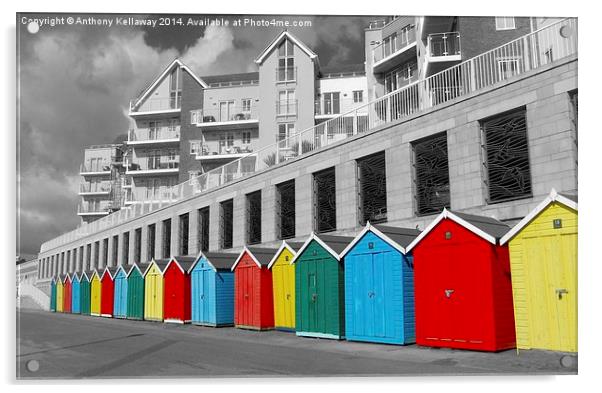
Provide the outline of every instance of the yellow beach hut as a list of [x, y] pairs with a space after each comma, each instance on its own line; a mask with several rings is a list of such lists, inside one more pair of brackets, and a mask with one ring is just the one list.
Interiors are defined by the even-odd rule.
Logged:
[[101, 316], [101, 283], [100, 276], [96, 268], [93, 272], [90, 283], [90, 315], [95, 316]]
[[56, 300], [57, 302], [56, 307], [56, 311], [59, 312], [64, 312], [64, 281], [65, 275], [61, 274], [58, 278], [56, 285]]
[[303, 243], [288, 242], [283, 241], [280, 247], [268, 265], [268, 269], [271, 269], [272, 273], [274, 316], [275, 329], [289, 331], [295, 331], [295, 266], [291, 262], [299, 249], [303, 246]]
[[549, 196], [543, 201], [499, 241], [502, 245], [508, 243], [510, 258], [515, 318], [517, 349], [542, 349], [569, 352], [577, 352], [577, 243], [578, 225], [577, 196], [558, 193], [553, 189]]
[[153, 259], [148, 266], [143, 275], [144, 277], [144, 319], [154, 321], [163, 321], [163, 271], [169, 262], [169, 259], [161, 259], [157, 260]]

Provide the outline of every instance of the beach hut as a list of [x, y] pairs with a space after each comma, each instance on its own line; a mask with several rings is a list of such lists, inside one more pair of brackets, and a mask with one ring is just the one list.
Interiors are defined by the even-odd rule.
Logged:
[[274, 315], [271, 271], [266, 267], [278, 249], [251, 247], [245, 247], [241, 252], [231, 268], [235, 276], [235, 292], [234, 323], [236, 327], [248, 329], [261, 330], [272, 329], [274, 325]]
[[60, 276], [59, 274], [56, 284], [56, 311], [59, 312], [64, 312], [64, 279], [65, 275], [61, 274]]
[[344, 320], [344, 274], [339, 255], [354, 238], [348, 237], [328, 235], [317, 235], [312, 233], [292, 260], [295, 266], [296, 328], [296, 335], [305, 336], [338, 339], [344, 338], [345, 331]]
[[230, 270], [238, 255], [234, 253], [225, 253], [208, 252], [200, 254], [189, 270], [191, 285], [191, 323], [199, 325], [218, 327], [223, 326], [232, 326], [234, 322], [234, 273]]
[[72, 277], [71, 290], [71, 312], [78, 315], [81, 311], [81, 289], [80, 291], [81, 285], [80, 286], [81, 278], [81, 273], [73, 273]]
[[549, 196], [545, 199], [510, 231], [501, 240], [501, 244], [508, 244], [509, 249], [515, 319], [516, 343], [518, 349], [529, 349], [533, 348], [569, 352], [577, 352], [577, 249], [578, 221], [577, 196], [556, 193], [553, 189]]
[[421, 233], [417, 229], [400, 228], [367, 223], [365, 227], [343, 251], [340, 255], [344, 268], [345, 292], [345, 339], [352, 341], [363, 341], [403, 345], [415, 343], [414, 297], [412, 256], [406, 254], [405, 248]]
[[515, 347], [514, 319], [508, 250], [507, 246], [499, 246], [499, 239], [511, 229], [505, 224], [493, 218], [448, 211], [444, 209], [406, 249], [414, 258], [416, 341], [418, 345], [491, 351], [498, 351]]
[[295, 331], [295, 266], [291, 262], [296, 253], [303, 245], [303, 243], [282, 241], [282, 244], [267, 266], [272, 272], [274, 314], [274, 321], [275, 329], [286, 331]]
[[56, 302], [57, 293], [56, 288], [57, 278], [53, 277], [50, 282], [50, 310], [51, 312], [55, 312], [57, 311]]
[[154, 321], [163, 321], [163, 297], [164, 293], [163, 280], [163, 271], [170, 259], [161, 259], [157, 260], [153, 259], [148, 266], [143, 275], [144, 277], [144, 319]]
[[113, 317], [114, 297], [114, 278], [118, 268], [116, 267], [106, 267], [103, 272], [101, 278], [101, 316], [106, 317]]
[[114, 281], [114, 288], [113, 311], [113, 316], [116, 318], [127, 318], [127, 298], [128, 286], [126, 269], [129, 270], [129, 267], [119, 266], [115, 272]]
[[101, 282], [99, 272], [95, 269], [90, 277], [90, 315], [95, 316], [101, 316]]
[[63, 285], [63, 312], [66, 313], [71, 313], [72, 290], [72, 281], [71, 276], [70, 274], [66, 274], [64, 278]]
[[83, 315], [90, 315], [91, 299], [90, 278], [93, 274], [93, 271], [84, 271], [80, 276], [80, 313]]
[[190, 278], [188, 271], [196, 260], [196, 257], [178, 256], [173, 256], [169, 261], [163, 272], [164, 298], [164, 322], [171, 323], [189, 323], [191, 318], [191, 303]]
[[140, 264], [136, 263], [130, 266], [127, 276], [127, 319], [143, 320], [144, 316], [144, 281], [143, 274], [149, 264]]

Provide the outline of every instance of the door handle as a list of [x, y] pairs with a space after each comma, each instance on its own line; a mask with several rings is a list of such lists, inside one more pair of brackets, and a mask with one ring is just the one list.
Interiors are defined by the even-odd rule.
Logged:
[[287, 300], [290, 299], [290, 294], [286, 294], [286, 298]]
[[250, 296], [248, 294], [244, 294], [244, 297], [247, 298]]
[[204, 299], [204, 294], [201, 294], [200, 298], [203, 299]]
[[568, 290], [564, 288], [558, 288], [560, 289], [556, 289], [555, 291], [557, 295], [559, 300], [561, 300], [563, 296], [563, 295], [568, 293]]
[[311, 302], [315, 302], [317, 298], [317, 294], [312, 294], [311, 300], [313, 301]]
[[445, 296], [448, 298], [450, 298], [452, 294], [455, 291], [452, 289], [445, 289], [444, 292], [445, 292]]

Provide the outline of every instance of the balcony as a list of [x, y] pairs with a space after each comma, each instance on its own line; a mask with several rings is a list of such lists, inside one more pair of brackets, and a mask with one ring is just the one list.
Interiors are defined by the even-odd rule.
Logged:
[[89, 163], [84, 163], [80, 165], [80, 175], [85, 176], [102, 176], [111, 174], [111, 169], [110, 162], [87, 162]]
[[98, 195], [109, 195], [111, 191], [112, 187], [111, 182], [102, 182], [98, 183], [90, 183], [80, 184], [79, 195], [87, 196]]
[[290, 100], [281, 100], [275, 102], [276, 110], [276, 116], [281, 117], [296, 116], [298, 107], [298, 100], [288, 99]]
[[415, 57], [416, 55], [416, 35], [415, 26], [403, 28], [389, 36], [384, 38], [380, 44], [373, 48], [372, 52], [373, 56], [373, 73], [381, 73], [391, 69]]
[[181, 96], [176, 97], [164, 98], [149, 98], [141, 102], [136, 99], [130, 101], [129, 115], [134, 117], [139, 116], [169, 113], [176, 113], [180, 111], [181, 107]]
[[443, 33], [429, 34], [427, 40], [427, 46], [426, 50], [427, 54], [427, 61], [433, 62], [452, 61], [461, 61], [461, 55], [460, 34], [457, 32], [449, 32], [447, 33]]
[[230, 129], [247, 128], [250, 126], [257, 126], [259, 122], [259, 111], [258, 106], [254, 105], [248, 106], [222, 105], [218, 108], [211, 108], [194, 110], [190, 112], [191, 119], [191, 123], [198, 127], [209, 128], [226, 128]]
[[202, 145], [196, 153], [196, 160], [211, 160], [215, 161], [220, 160], [226, 160], [230, 159], [239, 158], [249, 154], [253, 152], [253, 149], [249, 146], [218, 146], [217, 149], [211, 149], [211, 147], [207, 145]]
[[173, 144], [178, 144], [180, 140], [180, 125], [172, 127], [166, 126], [151, 128], [130, 129], [128, 133], [128, 145], [150, 145]]
[[297, 81], [297, 67], [277, 67], [275, 71], [275, 79], [276, 83], [293, 83]]
[[78, 205], [78, 209], [77, 214], [80, 216], [104, 216], [110, 214], [110, 205], [108, 201], [101, 203], [86, 203]]
[[128, 163], [126, 167], [126, 174], [133, 176], [156, 175], [170, 175], [179, 173], [179, 155], [174, 158], [170, 158], [167, 156], [154, 156], [156, 157], [139, 158]]

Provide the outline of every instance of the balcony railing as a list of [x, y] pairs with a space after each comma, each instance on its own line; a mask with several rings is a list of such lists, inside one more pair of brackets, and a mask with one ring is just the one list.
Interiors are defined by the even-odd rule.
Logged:
[[275, 71], [275, 79], [277, 83], [282, 82], [295, 82], [297, 79], [297, 67], [277, 67]]
[[362, 102], [356, 102], [352, 99], [329, 100], [322, 98], [314, 102], [314, 107], [315, 115], [319, 116], [322, 115], [336, 115], [347, 112], [352, 109], [363, 106], [365, 104]]
[[[307, 129], [303, 130], [284, 141], [277, 142], [170, 188], [167, 196], [170, 203], [192, 198], [228, 183], [323, 147], [343, 140], [356, 134], [372, 130], [433, 108], [452, 99], [465, 96], [504, 82], [509, 78], [577, 55], [577, 18], [567, 18], [470, 59], [431, 76], [399, 89], [363, 106]], [[64, 234], [43, 244], [41, 248], [42, 253], [54, 248], [151, 212], [166, 205], [162, 199], [140, 197], [136, 204], [95, 221], [81, 226], [75, 230]], [[545, 54], [551, 49], [555, 53], [553, 57]]]
[[202, 145], [196, 153], [196, 158], [210, 158], [214, 156], [231, 155], [236, 155], [252, 153], [253, 149], [249, 146], [218, 146], [217, 148], [206, 145]]
[[384, 38], [380, 44], [374, 47], [372, 51], [373, 55], [373, 63], [376, 63], [400, 51], [416, 41], [416, 31], [414, 26], [406, 27], [389, 36]]
[[430, 58], [454, 56], [461, 56], [460, 33], [456, 32], [450, 32], [448, 33], [443, 33], [429, 34], [427, 40], [427, 50]]
[[193, 110], [190, 114], [192, 124], [201, 125], [211, 125], [211, 123], [247, 121], [252, 120], [259, 120], [259, 111], [257, 105], [252, 105], [250, 106], [229, 106], [225, 108], [213, 108]]
[[104, 182], [100, 183], [90, 183], [80, 184], [80, 193], [107, 193], [111, 191], [112, 186], [110, 182]]
[[281, 100], [275, 102], [276, 108], [276, 116], [293, 116], [297, 114], [298, 104], [298, 100]]
[[127, 167], [127, 171], [129, 172], [158, 170], [175, 169], [179, 168], [179, 156], [174, 159], [169, 159], [165, 156], [161, 156], [160, 158], [156, 158], [154, 159], [150, 158], [146, 159], [141, 158], [131, 161]]
[[134, 129], [130, 129], [128, 133], [128, 142], [143, 142], [141, 141], [150, 142], [159, 142], [163, 140], [174, 140], [180, 138], [180, 125], [171, 127], [167, 126], [163, 126], [151, 129], [149, 128]]
[[80, 173], [91, 173], [110, 172], [111, 168], [110, 166], [110, 162], [102, 162], [100, 163], [84, 163], [80, 165]]
[[110, 210], [110, 204], [107, 200], [107, 202], [98, 204], [79, 204], [78, 207], [78, 214], [95, 214], [106, 213], [108, 214]]
[[152, 112], [174, 110], [180, 109], [181, 105], [181, 97], [173, 97], [169, 98], [149, 98], [144, 101], [136, 106], [138, 100], [134, 99], [130, 101], [130, 113], [135, 113]]

